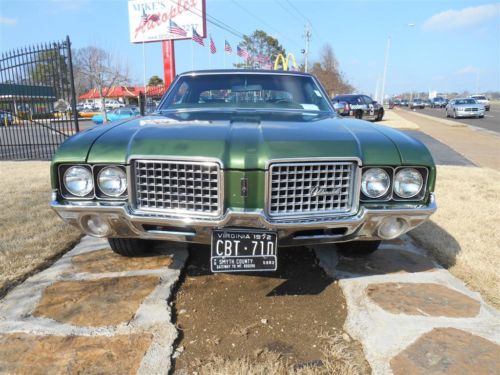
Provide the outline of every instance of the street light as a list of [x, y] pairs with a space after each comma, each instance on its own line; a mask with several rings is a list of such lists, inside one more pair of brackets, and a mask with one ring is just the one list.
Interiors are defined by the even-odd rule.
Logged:
[[[391, 36], [389, 34], [387, 41], [387, 42], [384, 67], [382, 80], [381, 93], [381, 104], [385, 103], [384, 102], [385, 90], [387, 71], [388, 63], [391, 40]], [[416, 25], [413, 23], [408, 23], [407, 26], [409, 27], [413, 27]]]

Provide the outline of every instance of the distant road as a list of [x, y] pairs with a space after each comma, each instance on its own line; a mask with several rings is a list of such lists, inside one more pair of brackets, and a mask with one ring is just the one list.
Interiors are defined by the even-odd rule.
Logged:
[[[461, 122], [466, 124], [491, 131], [496, 132], [500, 134], [500, 104], [495, 103], [491, 105], [490, 111], [485, 112], [485, 117], [480, 119], [474, 118], [452, 119], [450, 120]], [[446, 118], [445, 109], [433, 108], [427, 108], [422, 110], [418, 109], [415, 111], [431, 116], [441, 118]], [[401, 107], [403, 110], [411, 111], [405, 107]]]

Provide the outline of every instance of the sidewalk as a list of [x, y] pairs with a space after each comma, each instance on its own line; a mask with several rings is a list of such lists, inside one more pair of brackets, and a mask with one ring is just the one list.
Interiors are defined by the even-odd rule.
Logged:
[[490, 133], [484, 133], [480, 131], [474, 130], [468, 127], [450, 126], [431, 118], [420, 116], [404, 111], [398, 111], [397, 115], [407, 121], [418, 124], [419, 130], [429, 135], [447, 145], [477, 165], [490, 168], [495, 169], [500, 171], [500, 137]]

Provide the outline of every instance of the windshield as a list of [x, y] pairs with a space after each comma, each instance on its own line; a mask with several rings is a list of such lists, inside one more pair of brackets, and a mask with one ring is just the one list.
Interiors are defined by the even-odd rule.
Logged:
[[486, 100], [486, 97], [484, 96], [473, 96], [474, 99], [481, 100]]
[[311, 111], [315, 112], [332, 111], [321, 89], [311, 77], [297, 75], [263, 74], [242, 73], [240, 74], [208, 74], [183, 76], [178, 79], [159, 108], [159, 112], [181, 110], [233, 110], [246, 109], [268, 111]]
[[457, 99], [455, 103], [456, 104], [476, 104], [476, 101], [473, 99]]

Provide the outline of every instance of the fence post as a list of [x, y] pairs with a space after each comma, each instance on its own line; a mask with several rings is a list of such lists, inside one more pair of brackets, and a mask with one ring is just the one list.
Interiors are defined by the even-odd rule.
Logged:
[[71, 94], [71, 104], [74, 122], [75, 124], [75, 128], [76, 132], [79, 132], [78, 113], [78, 112], [76, 108], [77, 103], [76, 100], [76, 95], [74, 81], [73, 65], [72, 61], [71, 44], [69, 36], [69, 34], [66, 39], [66, 43], [68, 50], [68, 60], [70, 71]]
[[143, 92], [141, 91], [139, 94], [139, 99], [140, 115], [143, 116], [145, 115], [145, 96]]

